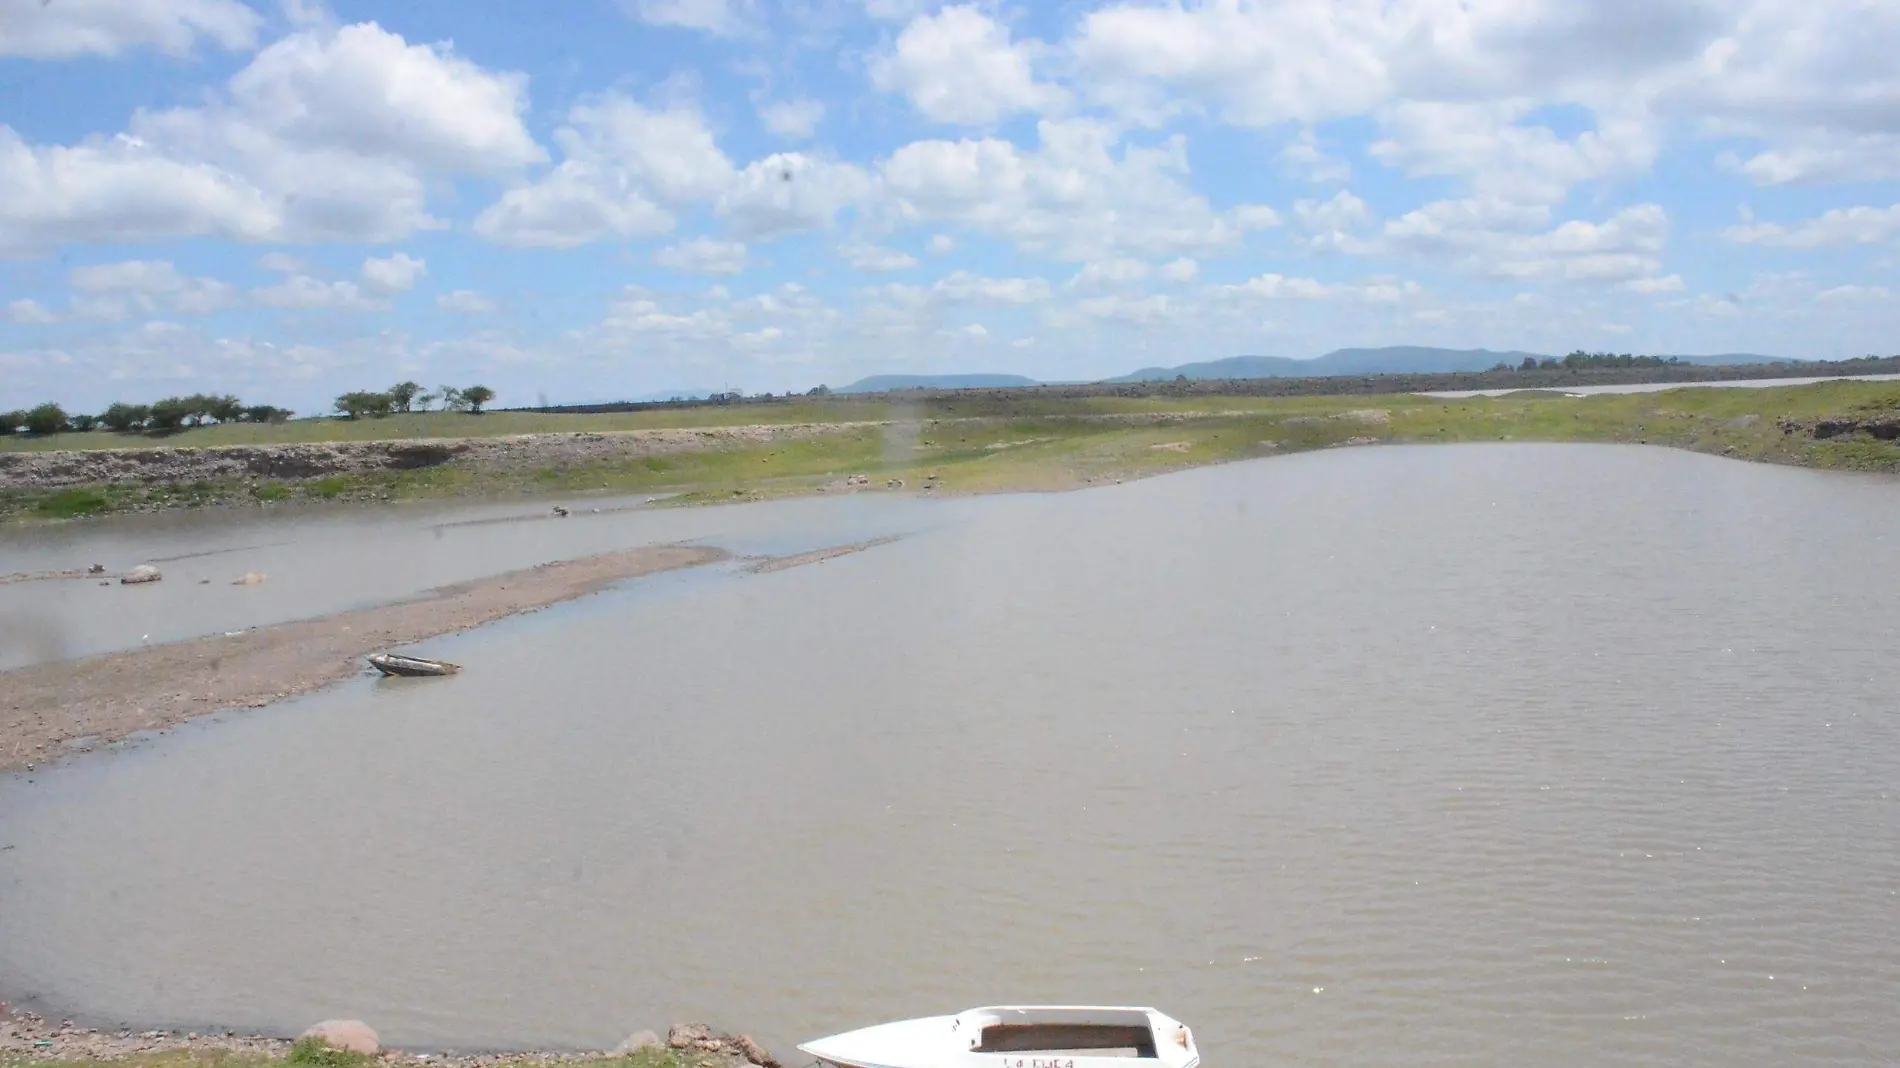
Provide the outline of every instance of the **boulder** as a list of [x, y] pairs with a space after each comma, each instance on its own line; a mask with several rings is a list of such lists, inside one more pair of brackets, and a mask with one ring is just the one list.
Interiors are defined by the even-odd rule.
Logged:
[[159, 569], [151, 565], [139, 565], [123, 575], [120, 580], [121, 584], [140, 584], [160, 581], [163, 576]]
[[377, 1033], [360, 1020], [328, 1020], [317, 1024], [306, 1030], [299, 1038], [316, 1038], [329, 1048], [372, 1056], [376, 1055], [381, 1051]]
[[631, 1035], [612, 1051], [615, 1056], [626, 1056], [650, 1047], [663, 1047], [664, 1043], [655, 1033], [649, 1030], [642, 1030]]
[[667, 1043], [671, 1048], [684, 1050], [697, 1049], [716, 1049], [722, 1044], [706, 1025], [699, 1024], [677, 1023], [670, 1028]]
[[774, 1058], [759, 1044], [749, 1036], [741, 1035], [731, 1041], [731, 1045], [744, 1055], [748, 1062], [761, 1068], [782, 1068], [781, 1064]]
[[248, 572], [232, 582], [232, 585], [243, 586], [261, 586], [266, 582], [267, 578], [266, 574], [255, 572]]

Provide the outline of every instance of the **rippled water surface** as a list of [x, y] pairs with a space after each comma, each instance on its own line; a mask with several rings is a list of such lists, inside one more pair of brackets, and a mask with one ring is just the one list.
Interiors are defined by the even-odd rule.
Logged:
[[[1075, 494], [907, 505], [875, 520], [912, 536], [847, 558], [763, 575], [723, 567], [668, 575], [432, 645], [469, 669], [451, 680], [361, 682], [0, 783], [0, 989], [106, 1019], [287, 1029], [337, 1014], [364, 1016], [397, 1045], [610, 1045], [630, 1030], [693, 1017], [752, 1032], [776, 1046], [868, 1022], [1002, 1001], [1150, 1002], [1194, 1025], [1210, 1065], [1889, 1065], [1900, 1038], [1900, 484], [1620, 446], [1442, 446], [1331, 451], [1211, 469]], [[760, 537], [778, 514], [770, 507], [695, 519], [713, 544], [728, 521]]]

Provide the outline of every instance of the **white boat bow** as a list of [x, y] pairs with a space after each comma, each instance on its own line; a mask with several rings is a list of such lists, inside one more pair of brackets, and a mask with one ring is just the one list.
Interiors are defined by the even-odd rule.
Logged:
[[797, 1048], [822, 1062], [842, 1068], [1138, 1068], [1142, 1062], [1162, 1068], [1195, 1068], [1200, 1060], [1188, 1027], [1152, 1008], [1092, 1006], [994, 1006], [970, 1009], [954, 1015], [921, 1018], [878, 1025], [814, 1040]]

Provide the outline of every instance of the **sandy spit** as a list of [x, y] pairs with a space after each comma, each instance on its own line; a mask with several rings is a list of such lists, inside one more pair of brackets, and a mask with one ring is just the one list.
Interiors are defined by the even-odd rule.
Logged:
[[29, 667], [0, 674], [0, 771], [25, 769], [63, 754], [67, 742], [93, 738], [105, 743], [228, 708], [257, 707], [322, 688], [364, 671], [363, 655], [448, 634], [586, 595], [620, 580], [727, 559], [729, 553], [713, 547], [660, 546], [629, 549], [575, 560], [556, 562], [432, 590], [412, 599], [336, 615], [257, 628], [232, 637], [215, 636]]

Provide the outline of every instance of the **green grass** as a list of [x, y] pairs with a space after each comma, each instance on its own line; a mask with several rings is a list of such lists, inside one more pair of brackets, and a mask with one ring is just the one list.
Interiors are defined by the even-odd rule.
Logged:
[[[56, 492], [0, 491], [0, 515], [65, 518], [133, 508], [236, 502], [669, 493], [682, 503], [809, 494], [850, 474], [903, 479], [914, 490], [933, 472], [947, 493], [1062, 489], [1244, 458], [1338, 446], [1363, 437], [1387, 443], [1514, 441], [1647, 443], [1772, 462], [1857, 470], [1900, 471], [1900, 443], [1858, 434], [1818, 441], [1805, 433], [1784, 434], [1778, 421], [1900, 416], [1900, 383], [1835, 382], [1802, 387], [1694, 389], [1574, 398], [1548, 393], [1450, 400], [1415, 396], [1052, 398], [1042, 394], [957, 396], [873, 410], [861, 401], [843, 406], [854, 423], [873, 413], [900, 420], [879, 426], [842, 425], [821, 436], [759, 444], [722, 443], [698, 451], [566, 467], [476, 468], [458, 465], [258, 483], [94, 487]], [[586, 430], [622, 416], [531, 416], [541, 429]], [[705, 409], [647, 414], [676, 418], [732, 415], [739, 410]], [[810, 419], [837, 402], [783, 405]], [[429, 415], [408, 418], [478, 422], [507, 418]], [[744, 409], [749, 418], [780, 406]]]

